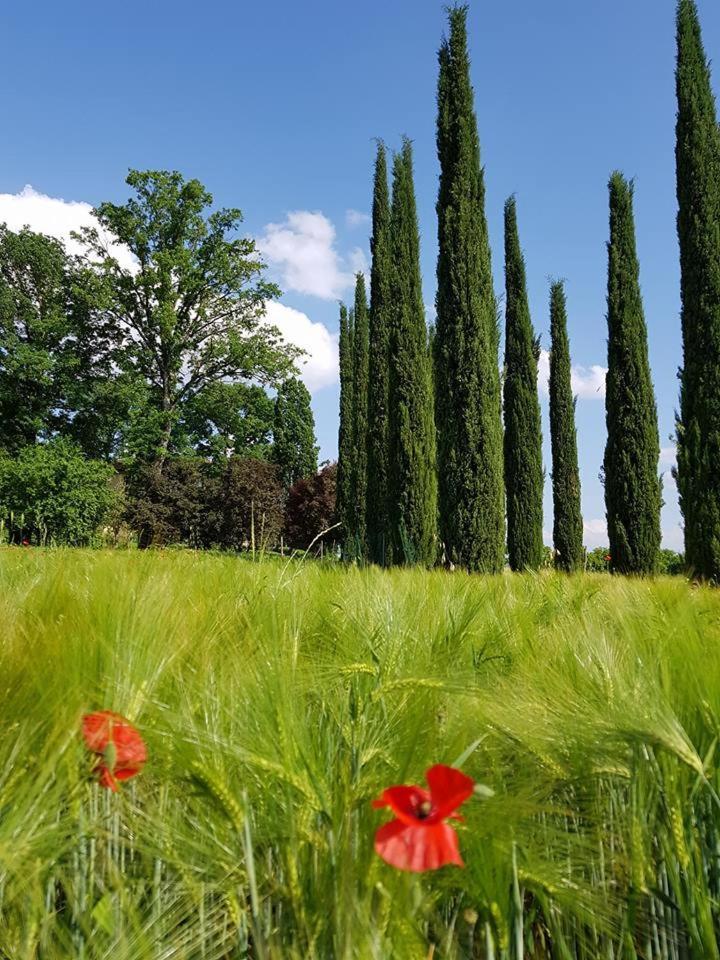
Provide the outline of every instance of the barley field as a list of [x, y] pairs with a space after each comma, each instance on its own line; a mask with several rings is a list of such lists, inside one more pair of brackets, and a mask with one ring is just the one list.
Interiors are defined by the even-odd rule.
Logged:
[[[720, 709], [720, 593], [675, 579], [635, 581], [602, 575], [469, 577], [460, 573], [350, 569], [318, 563], [174, 552], [98, 552], [5, 548], [0, 556], [0, 956], [9, 960], [142, 960], [423, 958], [716, 958], [720, 893], [720, 781], [717, 764]], [[464, 806], [458, 841], [466, 865], [415, 875], [393, 870], [374, 853], [373, 834], [388, 816], [370, 805], [386, 785], [419, 782], [434, 762], [458, 766], [484, 787]], [[148, 744], [148, 764], [116, 794], [97, 785], [79, 730], [82, 714], [97, 709], [117, 710], [136, 724]]]

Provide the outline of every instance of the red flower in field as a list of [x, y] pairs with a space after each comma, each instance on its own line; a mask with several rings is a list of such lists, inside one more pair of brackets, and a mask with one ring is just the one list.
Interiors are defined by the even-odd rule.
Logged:
[[463, 819], [455, 812], [473, 793], [474, 781], [459, 770], [443, 765], [435, 765], [425, 773], [429, 790], [416, 786], [399, 785], [385, 789], [379, 799], [372, 802], [375, 808], [390, 807], [396, 818], [379, 828], [375, 837], [375, 850], [384, 861], [398, 869], [419, 872], [436, 869], [446, 864], [464, 865], [460, 854], [455, 830], [444, 821], [448, 819]]
[[26, 547], [30, 545], [30, 542], [28, 538], [23, 538], [22, 542], [22, 546]]
[[605, 561], [608, 563], [610, 563], [612, 559], [610, 555], [609, 554], [605, 556]]
[[129, 779], [140, 772], [147, 758], [146, 747], [140, 734], [132, 724], [119, 714], [108, 711], [101, 711], [85, 715], [82, 720], [82, 732], [87, 748], [102, 758], [93, 771], [99, 774], [99, 784], [116, 792], [118, 788], [118, 781]]

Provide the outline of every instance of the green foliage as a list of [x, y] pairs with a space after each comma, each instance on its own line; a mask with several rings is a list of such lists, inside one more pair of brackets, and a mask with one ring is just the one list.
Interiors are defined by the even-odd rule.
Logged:
[[337, 509], [338, 519], [342, 526], [342, 536], [345, 558], [354, 559], [355, 527], [355, 514], [352, 490], [355, 457], [353, 380], [354, 369], [353, 330], [352, 313], [349, 317], [347, 308], [341, 303], [340, 310], [339, 351], [340, 397], [338, 450], [337, 497]]
[[696, 5], [692, 0], [679, 0], [677, 18], [677, 159], [678, 233], [680, 245], [683, 354], [681, 377], [680, 417], [677, 429], [678, 449], [678, 487], [684, 520], [687, 565], [698, 576], [720, 582], [720, 370], [720, 154], [720, 132], [708, 65], [703, 47]]
[[171, 437], [187, 406], [208, 386], [228, 380], [254, 380], [261, 383], [277, 383], [289, 375], [299, 351], [283, 343], [279, 331], [264, 324], [265, 301], [279, 294], [277, 288], [261, 279], [263, 266], [252, 239], [237, 235], [242, 216], [238, 209], [223, 209], [208, 213], [213, 198], [198, 180], [185, 181], [180, 174], [163, 171], [131, 171], [126, 181], [136, 194], [124, 204], [102, 203], [94, 212], [101, 226], [129, 248], [140, 264], [137, 271], [122, 266], [112, 255], [95, 229], [83, 229], [88, 261], [103, 281], [106, 300], [95, 322], [110, 327], [113, 357], [120, 370], [146, 386], [151, 413], [146, 423], [155, 429], [150, 438], [151, 459], [162, 461], [169, 450]]
[[60, 241], [24, 229], [15, 234], [0, 223], [0, 450], [13, 453], [41, 438], [50, 436], [61, 411], [67, 374], [68, 347], [72, 328], [69, 313], [69, 281], [67, 257]]
[[217, 476], [206, 462], [192, 456], [167, 458], [161, 472], [153, 465], [142, 465], [133, 469], [128, 476], [128, 501], [126, 518], [132, 529], [138, 532], [139, 547], [164, 547], [180, 543], [195, 548], [208, 547], [219, 544], [223, 505], [219, 498], [220, 484]]
[[551, 337], [549, 391], [551, 446], [552, 450], [553, 534], [556, 568], [571, 573], [583, 567], [583, 523], [581, 511], [581, 492], [575, 420], [575, 401], [572, 393], [570, 352], [567, 331], [567, 314], [565, 290], [562, 282], [556, 282], [552, 284], [550, 297]]
[[517, 222], [516, 200], [510, 197], [505, 206], [505, 255], [506, 289], [504, 394], [504, 459], [507, 513], [507, 537], [509, 564], [514, 571], [535, 570], [541, 566], [543, 552], [543, 475], [541, 418], [537, 384], [538, 372], [537, 345], [531, 321], [527, 293], [525, 264], [520, 245]]
[[608, 278], [608, 368], [606, 383], [606, 415], [608, 435], [604, 461], [605, 495], [612, 571], [629, 574], [648, 574], [655, 571], [660, 540], [661, 484], [658, 471], [660, 449], [656, 406], [648, 357], [647, 333], [640, 289], [633, 211], [633, 186], [617, 171], [610, 179], [610, 230]]
[[389, 387], [390, 431], [389, 513], [391, 524], [393, 562], [431, 565], [437, 560], [437, 480], [432, 378], [419, 259], [419, 237], [414, 189], [411, 143], [405, 139], [401, 152], [394, 157], [391, 221], [392, 271], [391, 295], [393, 307], [390, 341], [390, 376]]
[[392, 317], [392, 286], [391, 216], [387, 174], [386, 150], [383, 143], [379, 141], [375, 165], [372, 220], [369, 335], [368, 428], [367, 535], [369, 558], [374, 563], [385, 565], [391, 561], [391, 543], [388, 508], [389, 455], [389, 348]]
[[681, 576], [686, 576], [686, 568], [685, 559], [683, 555], [671, 549], [660, 549], [658, 553], [658, 561], [657, 572], [662, 575]]
[[503, 568], [505, 534], [501, 392], [498, 366], [499, 330], [492, 278], [490, 249], [485, 211], [485, 191], [467, 50], [467, 7], [459, 6], [449, 10], [450, 37], [440, 45], [439, 60], [437, 147], [441, 173], [437, 205], [439, 250], [437, 272], [435, 359], [436, 409], [439, 479], [440, 533], [448, 561], [475, 571], [495, 572]]
[[231, 458], [220, 476], [219, 496], [211, 502], [221, 505], [220, 545], [225, 548], [238, 550], [247, 549], [254, 551], [275, 548], [279, 542], [284, 523], [285, 493], [277, 467], [271, 463], [256, 459]]
[[116, 517], [121, 501], [121, 487], [111, 465], [86, 459], [79, 448], [67, 439], [57, 438], [46, 443], [24, 446], [14, 458], [0, 455], [0, 516], [12, 539], [18, 542], [27, 538], [32, 544], [81, 545], [90, 543], [101, 525]]
[[335, 543], [338, 539], [336, 505], [337, 464], [326, 464], [318, 473], [298, 480], [289, 491], [286, 505], [285, 532], [286, 543], [290, 548], [304, 551], [314, 548], [315, 553]]
[[585, 558], [585, 568], [587, 572], [600, 573], [606, 573], [610, 571], [612, 559], [608, 547], [601, 546], [588, 551]]
[[354, 511], [354, 544], [353, 551], [356, 558], [366, 560], [368, 555], [367, 532], [368, 450], [369, 333], [369, 320], [364, 275], [359, 271], [356, 276], [354, 311], [353, 346], [353, 431], [354, 445], [353, 470], [351, 481], [351, 499]]
[[[186, 959], [254, 956], [268, 960], [354, 960], [366, 958], [465, 960], [469, 957], [655, 960], [717, 958], [720, 888], [717, 866], [719, 772], [712, 753], [720, 721], [720, 595], [677, 579], [654, 581], [544, 574], [478, 578], [405, 570], [382, 571], [180, 552], [159, 554], [0, 549], [0, 675], [4, 679], [0, 710], [0, 788], [5, 799], [0, 825], [3, 883], [0, 951], [9, 958], [142, 960], [163, 955]], [[373, 854], [373, 833], [387, 817], [370, 803], [390, 783], [418, 783], [433, 762], [456, 764], [495, 793], [466, 803], [457, 831], [465, 865], [415, 877], [394, 871]], [[78, 734], [83, 711], [116, 709], [138, 725], [149, 746], [147, 767], [116, 796], [97, 787]]]
[[285, 494], [276, 465], [257, 458], [232, 457], [219, 466], [193, 457], [174, 457], [166, 459], [161, 472], [155, 465], [144, 465], [132, 471], [128, 482], [130, 494], [126, 519], [137, 532], [140, 547], [162, 547], [177, 544], [198, 548], [218, 547], [223, 549], [238, 550], [275, 548], [279, 543], [284, 521]]
[[186, 436], [190, 448], [202, 456], [220, 461], [230, 456], [251, 457], [270, 459], [275, 411], [275, 403], [261, 386], [238, 383], [218, 382], [208, 386], [186, 405], [179, 431], [178, 446]]
[[316, 445], [314, 416], [312, 411], [310, 394], [304, 383], [296, 378], [290, 378], [282, 383], [278, 390], [274, 407], [273, 434], [274, 438], [272, 459], [278, 466], [282, 483], [288, 488], [300, 478], [309, 476], [317, 472], [318, 462], [318, 449]]

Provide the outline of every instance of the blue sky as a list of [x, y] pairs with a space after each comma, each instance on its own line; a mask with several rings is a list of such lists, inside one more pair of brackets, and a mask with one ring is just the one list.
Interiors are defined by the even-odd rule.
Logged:
[[[332, 335], [337, 332], [337, 297], [349, 297], [352, 272], [366, 260], [374, 137], [395, 148], [404, 133], [413, 138], [426, 303], [433, 304], [435, 284], [437, 163], [434, 144], [436, 52], [446, 22], [442, 3], [431, 0], [368, 0], [360, 6], [323, 0], [265, 2], [149, 2], [53, 4], [40, 0], [31, 11], [12, 4], [2, 14], [4, 90], [1, 102], [0, 220], [25, 216], [37, 229], [61, 230], [64, 216], [80, 215], [86, 208], [44, 202], [49, 197], [92, 204], [128, 195], [123, 181], [128, 168], [171, 168], [202, 179], [220, 204], [242, 207], [247, 231], [260, 238], [285, 293], [282, 315], [283, 327], [318, 351], [310, 378], [323, 458], [335, 455], [337, 404]], [[597, 370], [606, 363], [605, 303], [608, 176], [616, 167], [635, 179], [638, 244], [665, 470], [669, 468], [680, 355], [678, 254], [675, 229], [674, 156], [674, 0], [606, 0], [598, 4], [571, 0], [506, 0], [501, 5], [477, 1], [470, 7], [469, 32], [497, 292], [502, 293], [502, 210], [505, 197], [516, 192], [533, 319], [548, 346], [548, 277], [567, 279], [572, 357], [578, 368], [578, 424], [587, 543], [602, 543], [603, 493], [598, 479], [605, 439], [604, 408]], [[715, 0], [698, 0], [707, 53], [720, 57], [720, 7]], [[675, 488], [669, 483], [663, 519], [666, 544], [681, 545]], [[17, 198], [27, 183], [44, 196]], [[552, 527], [548, 495], [545, 528]]]

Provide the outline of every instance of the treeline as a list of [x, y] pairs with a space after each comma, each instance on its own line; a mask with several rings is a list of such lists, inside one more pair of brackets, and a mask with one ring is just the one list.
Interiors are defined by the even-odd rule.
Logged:
[[[544, 471], [537, 381], [540, 346], [530, 315], [516, 199], [508, 199], [505, 209], [505, 314], [504, 363], [499, 368], [500, 316], [493, 286], [485, 202], [485, 186], [469, 70], [466, 7], [449, 10], [449, 33], [439, 49], [436, 140], [439, 165], [436, 321], [428, 330], [422, 298], [411, 148], [407, 140], [393, 159], [392, 190], [388, 188], [386, 147], [378, 144], [374, 178], [369, 320], [363, 285], [359, 279], [353, 311], [341, 306], [341, 376], [338, 510], [345, 529], [345, 557], [380, 564], [446, 564], [489, 573], [500, 571], [507, 561], [513, 570], [539, 569], [545, 562], [542, 527]], [[694, 0], [679, 0], [677, 11], [677, 183], [683, 335], [677, 478], [684, 521], [687, 568], [697, 577], [720, 580], [720, 130]], [[632, 182], [616, 171], [609, 177], [607, 436], [603, 471], [609, 542], [606, 564], [616, 573], [649, 574], [668, 567], [667, 553], [660, 550], [662, 493], [659, 466], [660, 444], [635, 237]], [[563, 282], [555, 281], [550, 288], [550, 410], [553, 510], [553, 563], [571, 572], [586, 565], [566, 298]]]
[[304, 549], [318, 532], [334, 524], [335, 467], [319, 472], [310, 394], [295, 373], [300, 351], [282, 341], [279, 331], [264, 322], [265, 302], [280, 292], [263, 278], [264, 268], [252, 240], [239, 236], [240, 210], [211, 210], [212, 197], [197, 180], [185, 181], [178, 173], [132, 171], [127, 180], [134, 193], [125, 204], [103, 203], [94, 211], [99, 227], [81, 231], [82, 255], [70, 256], [61, 241], [24, 229], [15, 233], [0, 225], [0, 536], [18, 543], [88, 543], [104, 528], [106, 538], [136, 539], [141, 546], [175, 543], [233, 548], [275, 546], [283, 540]]

